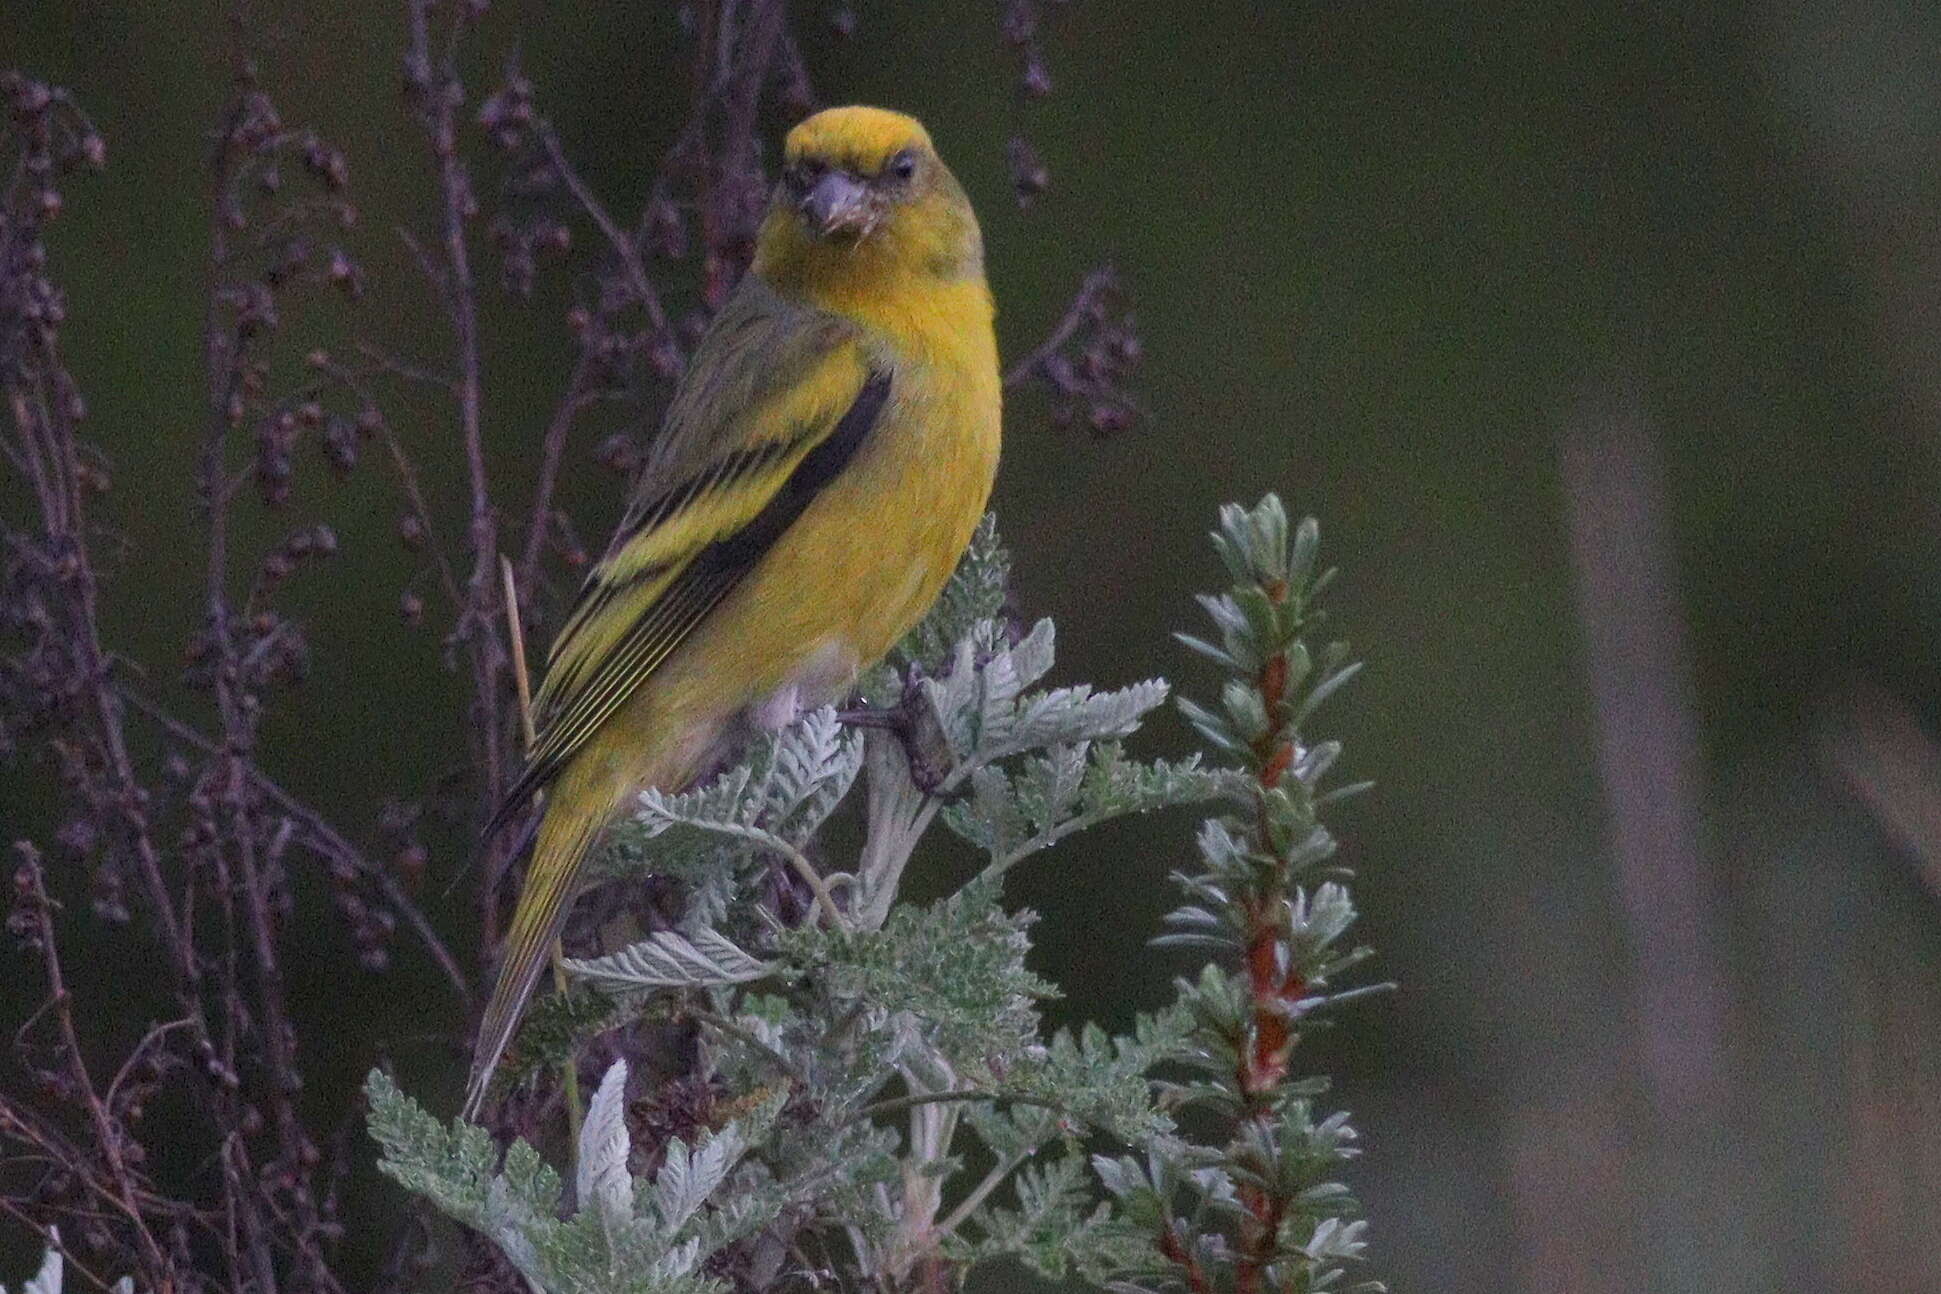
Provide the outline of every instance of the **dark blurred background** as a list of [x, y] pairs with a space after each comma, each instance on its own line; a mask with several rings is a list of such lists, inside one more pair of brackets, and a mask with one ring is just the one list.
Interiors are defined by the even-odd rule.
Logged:
[[[1354, 1179], [1373, 1219], [1375, 1269], [1401, 1291], [1941, 1291], [1941, 756], [1934, 661], [1941, 562], [1941, 8], [1882, 0], [1687, 5], [1076, 0], [1044, 34], [1055, 93], [1022, 103], [989, 5], [862, 4], [853, 39], [817, 33], [806, 52], [825, 99], [885, 102], [923, 116], [983, 213], [1006, 353], [1036, 344], [1088, 268], [1110, 258], [1135, 294], [1150, 420], [1108, 441], [1050, 426], [1039, 397], [1014, 400], [995, 507], [1016, 554], [1020, 606], [1059, 622], [1062, 677], [1117, 684], [1158, 671], [1201, 690], [1211, 679], [1167, 639], [1217, 573], [1202, 536], [1218, 503], [1274, 490], [1322, 522], [1325, 553], [1345, 570], [1333, 608], [1369, 668], [1322, 725], [1378, 790], [1337, 815], [1382, 973], [1403, 986], [1305, 1047], [1367, 1138]], [[74, 87], [109, 141], [108, 172], [74, 187], [54, 243], [71, 299], [67, 346], [120, 482], [106, 514], [127, 542], [106, 625], [164, 693], [193, 623], [190, 460], [196, 436], [207, 134], [227, 87], [218, 20], [202, 6], [131, 0], [0, 0], [0, 61]], [[344, 558], [291, 593], [315, 626], [313, 677], [271, 724], [269, 764], [324, 808], [354, 823], [447, 768], [463, 699], [430, 667], [436, 641], [399, 623], [394, 494], [371, 472], [308, 499], [341, 533]], [[398, 6], [352, 1], [256, 7], [263, 62], [288, 121], [315, 122], [351, 155], [370, 293], [356, 320], [403, 339], [431, 318], [392, 228], [426, 209], [420, 142], [397, 105]], [[530, 2], [496, 10], [485, 47], [512, 41], [582, 171], [619, 207], [632, 209], [686, 102], [672, 5]], [[1168, 997], [1172, 962], [1145, 952], [1192, 822], [1101, 831], [1017, 877], [1014, 897], [1042, 910], [1040, 968], [1068, 989], [1057, 1016], [1117, 1022]], [[340, 1057], [310, 1061], [324, 1091], [346, 1093], [377, 1050], [452, 1028], [450, 998], [421, 966], [348, 982], [336, 932], [287, 966], [299, 1015], [341, 1014]], [[556, 319], [489, 295], [487, 423], [499, 473], [520, 476], [571, 359]], [[46, 830], [45, 784], [17, 767], [0, 774], [7, 837]], [[612, 523], [619, 486], [577, 454], [569, 498], [592, 533]], [[1028, 211], [1014, 200], [1004, 150], [1021, 130], [1043, 155], [1052, 186]], [[79, 974], [97, 989], [131, 973], [108, 942]], [[1165, 716], [1148, 748], [1184, 749], [1185, 727]], [[5, 1232], [8, 1280], [26, 1270], [23, 1234]], [[458, 867], [456, 834], [434, 851], [434, 878]], [[464, 893], [431, 904], [464, 928]]]

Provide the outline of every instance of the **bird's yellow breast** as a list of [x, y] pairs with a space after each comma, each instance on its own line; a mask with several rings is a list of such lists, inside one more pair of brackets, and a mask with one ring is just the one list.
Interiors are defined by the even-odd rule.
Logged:
[[[852, 463], [820, 493], [731, 596], [647, 682], [630, 706], [644, 723], [661, 730], [713, 729], [786, 688], [801, 686], [804, 702], [832, 699], [864, 668], [882, 657], [922, 617], [942, 589], [987, 505], [1000, 452], [1001, 393], [989, 295], [980, 277], [890, 295], [894, 308], [846, 312], [867, 326], [871, 367], [892, 373], [885, 409]], [[629, 722], [616, 730], [642, 730]]]

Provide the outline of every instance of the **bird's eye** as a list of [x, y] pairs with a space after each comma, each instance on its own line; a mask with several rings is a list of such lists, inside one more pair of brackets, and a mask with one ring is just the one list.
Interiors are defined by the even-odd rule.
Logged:
[[812, 185], [822, 169], [816, 162], [805, 159], [785, 168], [783, 175], [784, 182], [797, 193], [805, 193]]
[[917, 159], [912, 153], [902, 152], [893, 157], [886, 169], [891, 176], [898, 180], [910, 180], [917, 170]]

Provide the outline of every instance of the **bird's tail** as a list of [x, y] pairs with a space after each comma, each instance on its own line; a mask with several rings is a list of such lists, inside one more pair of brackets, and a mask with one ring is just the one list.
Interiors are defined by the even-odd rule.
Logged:
[[463, 1118], [475, 1117], [524, 1007], [548, 961], [549, 954], [562, 929], [588, 854], [608, 818], [608, 807], [597, 795], [555, 794], [547, 805], [517, 908], [505, 938], [497, 980], [478, 1032]]

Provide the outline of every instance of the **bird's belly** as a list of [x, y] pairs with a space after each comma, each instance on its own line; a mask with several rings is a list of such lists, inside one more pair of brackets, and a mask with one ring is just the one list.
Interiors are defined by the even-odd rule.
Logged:
[[898, 394], [852, 465], [825, 488], [736, 590], [644, 687], [639, 701], [655, 709], [655, 722], [721, 721], [750, 712], [791, 689], [803, 705], [838, 697], [860, 671], [881, 658], [928, 610], [956, 565], [987, 503], [997, 459], [997, 417], [993, 400], [988, 414], [977, 411], [977, 402], [918, 387]]

